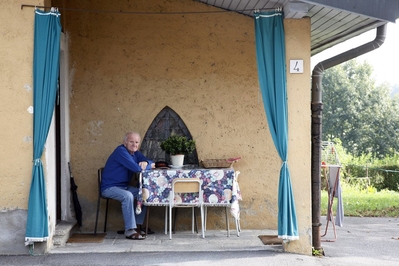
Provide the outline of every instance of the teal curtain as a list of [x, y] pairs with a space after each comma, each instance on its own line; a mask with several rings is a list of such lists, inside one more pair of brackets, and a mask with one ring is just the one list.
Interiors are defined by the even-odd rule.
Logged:
[[290, 240], [294, 240], [299, 238], [296, 212], [289, 169], [287, 160], [288, 148], [287, 96], [286, 87], [285, 45], [283, 21], [283, 12], [261, 12], [254, 15], [255, 24], [256, 53], [258, 72], [258, 77], [268, 123], [275, 146], [282, 161], [280, 172], [278, 192], [278, 234], [279, 238]]
[[61, 32], [60, 15], [54, 8], [51, 12], [45, 12], [35, 9], [34, 34], [33, 74], [33, 157], [32, 178], [29, 197], [25, 242], [26, 246], [35, 242], [42, 242], [47, 240], [48, 236], [48, 218], [45, 181], [44, 173], [41, 158], [51, 122], [55, 104], [58, 83], [59, 71], [60, 37]]

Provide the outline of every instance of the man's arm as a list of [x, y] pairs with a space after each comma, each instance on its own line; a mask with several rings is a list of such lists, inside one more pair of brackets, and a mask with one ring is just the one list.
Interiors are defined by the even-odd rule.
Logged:
[[125, 147], [121, 146], [120, 147], [118, 150], [118, 160], [120, 164], [121, 164], [128, 169], [133, 172], [141, 172], [142, 169], [141, 168], [138, 163], [138, 161], [135, 161], [132, 156], [127, 150]]
[[140, 164], [142, 162], [147, 162], [146, 168], [144, 168], [148, 170], [154, 167], [151, 166], [154, 164], [153, 161], [147, 158], [139, 151], [136, 151], [138, 152], [134, 152], [136, 153], [134, 154], [136, 158], [138, 163]]

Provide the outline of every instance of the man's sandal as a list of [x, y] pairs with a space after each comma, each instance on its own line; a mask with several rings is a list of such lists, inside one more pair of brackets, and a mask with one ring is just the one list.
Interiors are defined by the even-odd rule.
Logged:
[[131, 236], [126, 236], [126, 239], [133, 240], [143, 240], [146, 238], [144, 237], [140, 234], [136, 232], [136, 233], [129, 235]]

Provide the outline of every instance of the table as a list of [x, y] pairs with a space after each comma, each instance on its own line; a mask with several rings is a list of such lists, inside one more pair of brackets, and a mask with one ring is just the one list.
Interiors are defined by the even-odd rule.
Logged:
[[[142, 172], [141, 193], [142, 202], [146, 205], [161, 206], [167, 206], [169, 203], [169, 194], [171, 191], [171, 183], [174, 178], [183, 178], [198, 177], [202, 182], [201, 188], [202, 186], [204, 197], [204, 206], [210, 206], [231, 205], [235, 207], [232, 211], [232, 215], [239, 220], [239, 209], [238, 200], [242, 199], [238, 184], [235, 178], [235, 170], [232, 168], [205, 169], [201, 168], [182, 168], [180, 169], [159, 169], [145, 170]], [[182, 200], [187, 201], [192, 200], [189, 195], [182, 195]]]
[[[239, 218], [239, 214], [240, 214], [238, 201], [242, 199], [241, 194], [236, 177], [236, 171], [232, 168], [212, 168], [210, 169], [187, 167], [176, 169], [160, 169], [144, 170], [142, 173], [142, 179], [140, 185], [139, 200], [146, 206], [169, 206], [169, 195], [171, 191], [171, 183], [174, 178], [187, 178], [196, 177], [200, 179], [202, 183], [203, 197], [204, 207], [210, 206], [219, 207], [230, 207], [230, 212], [236, 220], [236, 225]], [[185, 202], [193, 200], [193, 196], [189, 194], [183, 194], [178, 196]]]

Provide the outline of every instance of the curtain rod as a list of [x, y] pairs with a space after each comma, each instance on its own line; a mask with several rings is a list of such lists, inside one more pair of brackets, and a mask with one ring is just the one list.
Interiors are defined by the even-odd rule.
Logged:
[[[123, 11], [101, 10], [90, 10], [86, 9], [66, 8], [58, 7], [59, 10], [72, 11], [84, 12], [103, 13], [110, 13], [129, 14], [152, 15], [164, 15], [187, 14], [197, 14], [218, 13], [235, 12], [242, 13], [246, 11], [252, 12], [257, 13], [255, 12], [266, 11], [282, 11], [282, 7], [273, 8], [257, 9], [230, 10], [210, 11], [200, 11], [178, 12], [135, 12]], [[22, 4], [21, 7], [21, 11], [24, 7], [37, 8], [49, 9], [52, 7], [48, 6], [40, 6], [34, 5]]]

